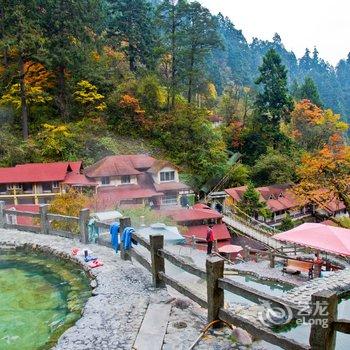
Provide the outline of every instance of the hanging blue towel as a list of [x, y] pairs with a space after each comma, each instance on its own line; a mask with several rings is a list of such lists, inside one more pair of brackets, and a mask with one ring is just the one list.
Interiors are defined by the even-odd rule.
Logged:
[[111, 224], [110, 229], [111, 241], [112, 245], [116, 252], [118, 252], [119, 246], [119, 232], [120, 224], [117, 222], [113, 222], [115, 223]]
[[125, 250], [129, 250], [131, 248], [132, 238], [132, 233], [136, 233], [135, 232], [134, 228], [130, 227], [126, 227], [123, 232], [122, 237], [122, 243]]

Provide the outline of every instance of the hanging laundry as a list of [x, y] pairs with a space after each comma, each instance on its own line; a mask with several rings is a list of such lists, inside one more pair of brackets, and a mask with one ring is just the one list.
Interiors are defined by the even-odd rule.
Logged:
[[122, 236], [122, 240], [123, 248], [126, 250], [130, 250], [131, 246], [132, 243], [137, 244], [137, 242], [136, 241], [132, 239], [132, 234], [136, 232], [135, 231], [134, 228], [130, 227], [126, 227], [123, 232]]
[[88, 237], [89, 243], [97, 243], [99, 235], [99, 230], [95, 223], [97, 219], [91, 218], [88, 223]]
[[116, 252], [118, 252], [119, 246], [119, 232], [120, 224], [117, 222], [113, 222], [115, 223], [111, 224], [110, 229], [111, 241], [112, 245]]

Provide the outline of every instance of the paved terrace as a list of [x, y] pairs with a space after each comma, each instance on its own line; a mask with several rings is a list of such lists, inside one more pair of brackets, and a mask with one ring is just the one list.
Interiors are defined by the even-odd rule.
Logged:
[[[11, 248], [26, 246], [78, 262], [86, 270], [90, 270], [82, 257], [72, 257], [70, 254], [72, 247], [92, 250], [93, 254], [103, 261], [104, 266], [90, 271], [94, 278], [91, 282], [94, 296], [90, 298], [84, 308], [82, 318], [62, 335], [54, 349], [59, 350], [93, 350], [97, 349], [114, 350], [132, 350], [149, 304], [172, 304], [162, 350], [187, 350], [197, 337], [206, 324], [206, 311], [187, 299], [173, 293], [172, 289], [154, 289], [152, 285], [151, 276], [146, 269], [127, 261], [122, 261], [112, 249], [96, 245], [83, 245], [76, 241], [60, 237], [29, 233], [21, 231], [0, 229], [0, 246]], [[207, 336], [195, 348], [199, 350], [230, 349], [251, 349], [256, 350], [271, 349], [271, 347], [262, 342], [255, 342], [247, 347], [237, 343], [233, 344], [228, 338], [231, 332], [227, 329], [215, 333], [215, 336]]]

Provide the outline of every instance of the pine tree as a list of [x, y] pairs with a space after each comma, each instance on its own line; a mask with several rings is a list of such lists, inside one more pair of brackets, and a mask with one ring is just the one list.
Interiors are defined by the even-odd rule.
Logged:
[[295, 225], [290, 214], [287, 214], [283, 219], [280, 226], [279, 225], [279, 230], [284, 232], [292, 229], [296, 226]]
[[252, 182], [248, 183], [247, 188], [242, 197], [240, 202], [237, 203], [238, 208], [248, 215], [252, 217], [257, 217], [255, 216], [260, 215], [264, 217], [270, 217], [271, 213], [268, 208], [267, 209], [265, 202], [260, 201], [260, 194], [255, 188]]
[[90, 55], [91, 48], [89, 47], [100, 28], [102, 17], [102, 7], [101, 0], [44, 0], [42, 8], [41, 24], [45, 35], [49, 52], [47, 59], [48, 66], [55, 73], [57, 81], [57, 94], [56, 103], [61, 116], [67, 120], [70, 113], [70, 90], [66, 80], [73, 72], [78, 73], [82, 65], [87, 64], [87, 59]]
[[212, 16], [209, 10], [197, 2], [192, 2], [187, 5], [184, 19], [185, 23], [183, 37], [184, 38], [185, 60], [184, 70], [187, 81], [187, 97], [188, 103], [191, 103], [194, 93], [194, 87], [198, 78], [202, 75], [204, 59], [211, 49], [222, 46], [218, 32], [218, 26], [216, 18]]
[[158, 8], [156, 13], [157, 21], [157, 25], [161, 28], [160, 33], [161, 39], [160, 50], [163, 55], [163, 62], [165, 67], [163, 70], [163, 78], [167, 87], [168, 94], [167, 99], [167, 105], [168, 109], [173, 109], [175, 105], [175, 98], [180, 89], [181, 81], [183, 46], [183, 24], [184, 14], [187, 4], [185, 0], [164, 0]]
[[257, 122], [258, 122], [265, 137], [271, 141], [274, 148], [276, 148], [280, 134], [279, 130], [281, 121], [285, 120], [288, 121], [291, 112], [293, 108], [293, 102], [287, 87], [287, 71], [284, 65], [282, 64], [281, 59], [274, 49], [270, 49], [263, 59], [263, 64], [259, 67], [260, 75], [256, 81], [256, 85], [262, 85], [262, 90], [258, 93], [256, 101]]
[[130, 70], [134, 72], [136, 71], [140, 63], [149, 68], [153, 65], [153, 57], [155, 45], [155, 38], [156, 38], [153, 14], [151, 5], [146, 0], [107, 0], [107, 25], [108, 33], [112, 43], [123, 50], [127, 55], [129, 62]]
[[32, 60], [39, 61], [43, 59], [43, 41], [44, 41], [39, 23], [38, 13], [37, 9], [39, 5], [37, 0], [29, 0], [24, 3], [18, 0], [10, 4], [6, 2], [2, 4], [1, 14], [2, 18], [1, 39], [0, 45], [3, 49], [4, 61], [4, 66], [8, 68], [10, 58], [7, 52], [12, 51], [11, 59], [16, 67], [17, 76], [11, 78], [11, 82], [18, 81], [19, 89], [21, 117], [22, 138], [27, 139], [29, 135], [29, 121], [28, 102], [25, 79], [30, 67], [26, 63]]
[[305, 99], [309, 100], [317, 106], [322, 108], [323, 106], [322, 102], [319, 95], [317, 87], [314, 82], [312, 78], [308, 77], [306, 77], [303, 84], [299, 87], [298, 88], [296, 92], [296, 97], [300, 100]]

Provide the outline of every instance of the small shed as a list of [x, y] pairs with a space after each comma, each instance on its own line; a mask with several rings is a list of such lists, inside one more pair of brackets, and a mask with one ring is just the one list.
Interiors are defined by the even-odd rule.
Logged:
[[167, 244], [174, 244], [172, 245], [180, 244], [184, 244], [186, 243], [186, 239], [180, 234], [178, 228], [175, 226], [168, 226], [163, 223], [156, 223], [146, 227], [142, 228], [137, 231], [137, 234], [144, 238], [149, 239], [150, 234], [151, 235], [164, 235], [164, 243]]

